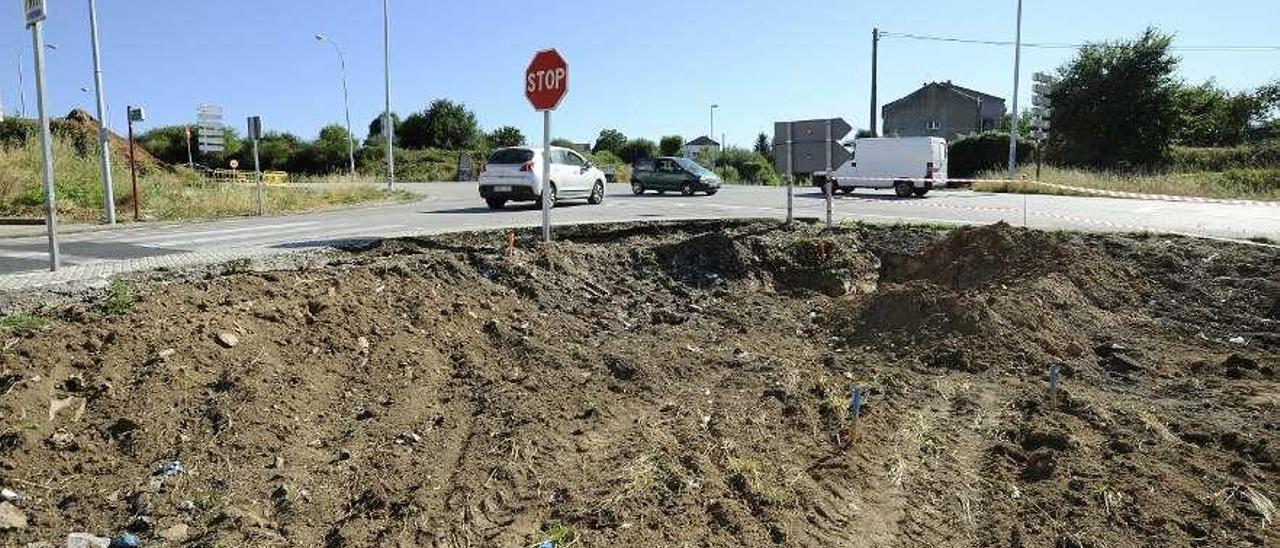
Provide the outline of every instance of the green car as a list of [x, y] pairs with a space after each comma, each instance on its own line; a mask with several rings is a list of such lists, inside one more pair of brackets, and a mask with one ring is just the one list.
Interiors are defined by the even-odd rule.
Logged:
[[721, 180], [715, 173], [687, 158], [668, 157], [638, 159], [632, 166], [632, 190], [634, 194], [639, 195], [651, 190], [662, 194], [668, 191], [678, 191], [687, 196], [702, 192], [709, 196], [717, 193], [721, 185]]

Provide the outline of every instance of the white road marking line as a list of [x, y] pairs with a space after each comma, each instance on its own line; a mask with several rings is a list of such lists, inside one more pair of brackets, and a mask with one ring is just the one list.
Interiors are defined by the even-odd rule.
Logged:
[[[170, 239], [139, 243], [145, 247], [182, 247], [228, 241], [237, 241], [257, 239], [269, 239], [276, 235], [290, 234], [316, 230], [315, 223], [308, 223], [308, 226], [300, 226], [296, 228], [273, 230], [266, 230], [254, 231], [244, 230], [228, 231], [233, 233], [222, 232], [218, 235], [205, 238], [189, 238], [184, 236], [177, 238], [172, 238], [179, 235], [170, 235]], [[135, 243], [126, 241], [120, 243]]]
[[173, 232], [130, 238], [120, 238], [122, 242], [141, 244], [152, 242], [172, 240], [177, 237], [187, 238], [197, 236], [220, 234], [231, 234], [244, 232], [267, 231], [300, 227], [310, 227], [320, 224], [318, 220], [286, 223], [249, 226], [221, 229], [185, 232]]

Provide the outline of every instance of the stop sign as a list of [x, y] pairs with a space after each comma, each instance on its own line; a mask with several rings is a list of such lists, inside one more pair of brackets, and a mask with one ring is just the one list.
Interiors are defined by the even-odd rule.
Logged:
[[525, 79], [525, 94], [532, 106], [538, 111], [554, 110], [568, 91], [568, 76], [567, 63], [555, 49], [539, 51], [534, 57], [526, 70]]

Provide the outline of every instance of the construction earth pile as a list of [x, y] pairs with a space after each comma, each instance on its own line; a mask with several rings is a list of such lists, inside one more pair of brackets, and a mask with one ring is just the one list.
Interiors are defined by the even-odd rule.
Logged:
[[145, 274], [78, 301], [51, 304], [0, 332], [0, 546], [64, 544], [73, 532], [108, 538], [127, 531], [149, 546], [764, 546], [905, 547], [932, 546], [1280, 546], [1280, 264], [1278, 249], [1162, 236], [1048, 233], [997, 226], [949, 230], [863, 226], [836, 229], [747, 221], [565, 228], [554, 245], [538, 245], [535, 233], [479, 233], [383, 242], [364, 249], [301, 255], [286, 264], [243, 262], [203, 270]]

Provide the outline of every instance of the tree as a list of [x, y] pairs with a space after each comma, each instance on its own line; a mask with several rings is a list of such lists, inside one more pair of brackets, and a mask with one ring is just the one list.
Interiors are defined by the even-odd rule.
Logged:
[[1096, 168], [1153, 168], [1165, 160], [1178, 126], [1177, 98], [1178, 87], [1173, 75], [1179, 62], [1170, 52], [1171, 37], [1149, 27], [1137, 40], [1083, 46], [1075, 58], [1059, 69], [1060, 79], [1049, 94], [1054, 106], [1050, 144], [1054, 158], [1066, 164]]
[[769, 157], [772, 153], [769, 136], [765, 133], [761, 132], [757, 137], [754, 145], [754, 149], [756, 153], [764, 157]]
[[626, 142], [616, 154], [620, 158], [626, 163], [631, 164], [640, 159], [654, 156], [657, 150], [657, 146], [651, 140], [640, 138]]
[[661, 138], [659, 145], [659, 151], [662, 156], [679, 156], [684, 146], [684, 140], [682, 136], [678, 135], [669, 135]]
[[400, 145], [410, 149], [438, 148], [449, 150], [461, 150], [471, 148], [477, 145], [482, 134], [475, 115], [461, 103], [456, 103], [446, 99], [437, 99], [424, 111], [410, 115], [396, 129], [396, 135]]
[[[142, 134], [136, 138], [137, 144], [162, 162], [169, 164], [186, 164], [188, 159], [184, 125], [173, 125], [153, 128]], [[192, 139], [193, 155], [196, 145], [195, 128], [192, 128], [193, 135]]]
[[519, 129], [512, 126], [503, 126], [491, 132], [488, 136], [489, 144], [494, 147], [505, 147], [522, 146], [526, 144], [526, 138]]
[[300, 138], [290, 133], [268, 132], [259, 140], [259, 157], [262, 170], [301, 172], [306, 171], [293, 164], [301, 150], [308, 146]]
[[[383, 143], [382, 133], [382, 129], [385, 111], [369, 122], [367, 137], [365, 143], [367, 146]], [[391, 112], [392, 126], [398, 128], [401, 124], [401, 120], [398, 114]]]
[[555, 147], [568, 148], [574, 148], [577, 146], [572, 141], [564, 138], [553, 138], [550, 144]]
[[621, 156], [621, 151], [628, 143], [626, 136], [619, 131], [612, 129], [603, 129], [600, 133], [591, 151], [595, 153], [605, 150], [612, 152]]
[[1179, 117], [1179, 128], [1175, 139], [1181, 145], [1207, 147], [1234, 146], [1246, 141], [1252, 129], [1261, 125], [1275, 102], [1268, 87], [1264, 86], [1252, 92], [1231, 93], [1218, 87], [1211, 81], [1196, 86], [1180, 86], [1177, 96], [1177, 105]]

